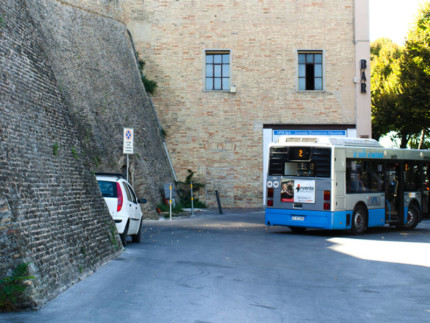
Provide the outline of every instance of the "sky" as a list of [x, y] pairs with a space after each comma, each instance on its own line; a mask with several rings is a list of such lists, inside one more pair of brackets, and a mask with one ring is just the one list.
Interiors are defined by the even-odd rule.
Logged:
[[385, 37], [389, 38], [394, 42], [402, 46], [410, 26], [418, 12], [420, 5], [427, 0], [369, 0], [370, 36], [370, 41], [373, 41], [381, 37]]

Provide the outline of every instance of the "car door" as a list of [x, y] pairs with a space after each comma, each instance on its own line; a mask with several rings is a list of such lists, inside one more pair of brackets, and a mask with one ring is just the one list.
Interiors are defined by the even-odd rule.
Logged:
[[129, 214], [129, 227], [128, 234], [132, 235], [137, 233], [139, 229], [141, 216], [140, 207], [137, 200], [136, 196], [134, 192], [128, 183], [124, 182], [123, 181], [123, 186], [127, 196], [128, 201], [127, 202], [127, 206]]
[[135, 208], [131, 194], [127, 184], [124, 180], [121, 183], [122, 190], [124, 194], [123, 193], [124, 200], [123, 207], [128, 217], [129, 228], [128, 229], [128, 234], [135, 234], [135, 226], [134, 222], [135, 214]]
[[130, 185], [128, 185], [130, 192], [132, 196], [133, 200], [135, 204], [135, 218], [139, 220], [141, 220], [142, 216], [142, 212], [140, 206], [139, 201], [136, 194], [133, 189]]

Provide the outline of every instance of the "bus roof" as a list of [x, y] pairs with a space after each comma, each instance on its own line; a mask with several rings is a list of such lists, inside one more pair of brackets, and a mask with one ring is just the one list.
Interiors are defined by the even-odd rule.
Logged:
[[354, 156], [354, 158], [376, 159], [409, 160], [425, 160], [430, 161], [430, 150], [405, 149], [399, 148], [388, 148], [381, 145], [378, 141], [371, 139], [340, 137], [316, 136], [281, 136], [276, 143], [271, 143], [269, 147], [279, 148], [291, 146], [312, 147], [320, 147], [345, 148], [346, 154], [348, 158]]
[[362, 147], [385, 148], [379, 142], [373, 139], [356, 138], [342, 137], [314, 136], [282, 136], [278, 139], [277, 144], [288, 144], [295, 143], [318, 144], [330, 146], [345, 146]]

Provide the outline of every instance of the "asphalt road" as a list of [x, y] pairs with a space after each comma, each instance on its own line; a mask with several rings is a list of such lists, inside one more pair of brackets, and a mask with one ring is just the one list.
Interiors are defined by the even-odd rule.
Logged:
[[286, 227], [264, 227], [264, 212], [260, 210], [226, 210], [222, 216], [213, 211], [202, 212], [194, 217], [160, 221], [146, 221], [141, 244], [129, 243], [124, 253], [81, 282], [75, 285], [37, 311], [5, 314], [0, 314], [0, 322], [189, 322], [195, 323], [219, 322], [430, 322], [430, 221], [423, 222], [411, 232], [387, 228], [373, 229], [361, 236], [352, 236], [347, 232], [310, 230], [303, 234], [294, 234]]

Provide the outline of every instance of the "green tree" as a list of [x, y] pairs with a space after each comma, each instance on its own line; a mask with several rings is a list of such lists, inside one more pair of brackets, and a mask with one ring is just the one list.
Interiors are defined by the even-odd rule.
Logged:
[[379, 139], [381, 135], [394, 131], [400, 140], [400, 147], [404, 148], [408, 145], [422, 149], [430, 130], [430, 2], [427, 2], [420, 10], [414, 24], [409, 31], [404, 49], [387, 39], [379, 39], [371, 44], [372, 125], [373, 138]]
[[373, 137], [378, 140], [383, 135], [398, 128], [398, 111], [402, 109], [401, 105], [400, 74], [400, 59], [402, 55], [402, 48], [387, 38], [380, 38], [371, 44], [371, 87], [372, 129]]
[[425, 135], [429, 133], [430, 125], [430, 3], [428, 2], [422, 6], [416, 19], [415, 23], [409, 31], [405, 47], [404, 55], [402, 57], [400, 66], [401, 70], [400, 80], [402, 85], [403, 91], [402, 100], [404, 105], [408, 107], [407, 116], [407, 122], [408, 130], [402, 131], [403, 136], [409, 135], [408, 139], [416, 138], [420, 138], [416, 148], [421, 148], [425, 139]]

